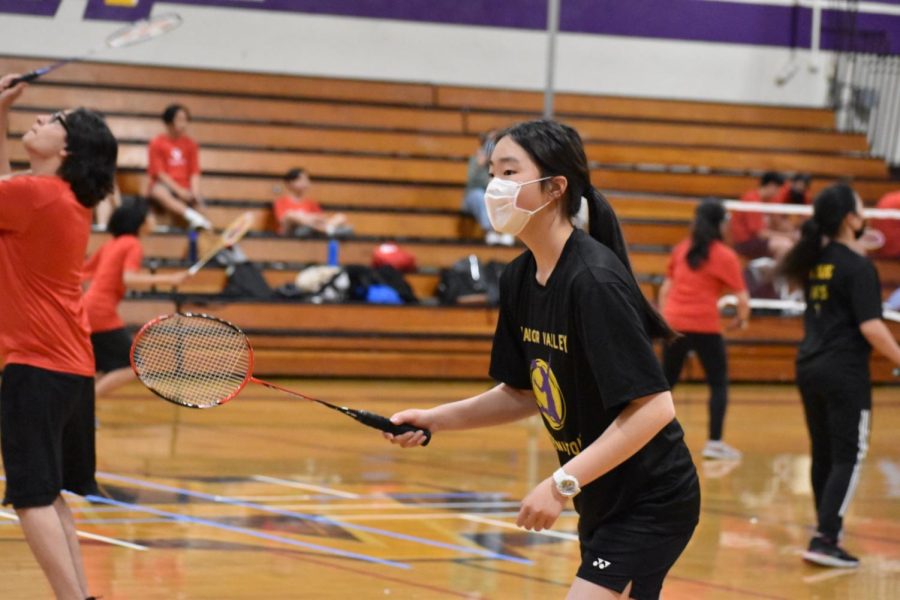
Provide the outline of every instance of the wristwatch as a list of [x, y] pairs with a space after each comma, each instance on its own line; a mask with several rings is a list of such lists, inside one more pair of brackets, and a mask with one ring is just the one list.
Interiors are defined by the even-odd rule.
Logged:
[[580, 493], [581, 489], [577, 478], [565, 472], [563, 468], [561, 467], [554, 472], [552, 477], [558, 492], [565, 497], [572, 497]]

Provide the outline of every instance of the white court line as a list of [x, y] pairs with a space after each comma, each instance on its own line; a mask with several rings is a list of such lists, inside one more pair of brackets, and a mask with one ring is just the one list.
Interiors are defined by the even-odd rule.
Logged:
[[260, 475], [255, 475], [251, 478], [257, 481], [298, 489], [310, 491], [314, 491], [349, 499], [357, 499], [361, 496], [357, 494], [311, 484], [307, 484], [290, 480]]
[[[76, 534], [81, 537], [98, 541], [130, 549], [142, 551], [148, 551], [148, 547], [118, 539], [82, 531], [76, 531]], [[0, 511], [0, 517], [16, 521], [20, 520], [16, 515], [5, 511]]]
[[[441, 519], [448, 520], [461, 518], [461, 514], [444, 512], [442, 513], [389, 514], [371, 515], [351, 515], [329, 516], [336, 521], [366, 521], [417, 520], [436, 520]], [[495, 512], [483, 513], [492, 517], [511, 518], [518, 516], [518, 511], [508, 511], [504, 512]], [[576, 512], [561, 513], [560, 518], [573, 517], [577, 517], [577, 513]], [[471, 513], [467, 513], [468, 516], [478, 516], [475, 514]]]
[[375, 509], [400, 510], [407, 511], [413, 509], [419, 510], [424, 509], [479, 509], [502, 508], [520, 506], [520, 502], [509, 502], [495, 501], [493, 502], [470, 502], [448, 503], [419, 503], [413, 504], [391, 503], [345, 504], [338, 505], [322, 504], [313, 505], [309, 504], [274, 504], [270, 506], [284, 510], [300, 510], [307, 511], [311, 510], [324, 511], [344, 511], [368, 509]]
[[519, 527], [514, 524], [469, 514], [463, 514], [457, 516], [462, 519], [503, 528], [516, 530], [523, 532], [570, 541], [579, 541], [578, 536], [574, 534], [558, 532], [550, 530], [534, 531], [528, 531]]

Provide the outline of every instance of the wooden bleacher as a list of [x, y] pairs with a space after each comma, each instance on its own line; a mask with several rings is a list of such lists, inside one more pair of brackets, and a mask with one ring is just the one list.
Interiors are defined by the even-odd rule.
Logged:
[[[119, 184], [125, 194], [143, 190], [147, 141], [162, 130], [158, 115], [171, 102], [183, 102], [193, 112], [192, 135], [200, 142], [205, 191], [213, 220], [221, 226], [243, 210], [254, 210], [258, 227], [241, 245], [250, 258], [263, 264], [265, 276], [274, 287], [292, 280], [300, 266], [325, 261], [327, 241], [278, 239], [271, 232], [270, 203], [279, 188], [279, 176], [294, 165], [309, 168], [315, 183], [314, 195], [328, 208], [346, 211], [355, 227], [355, 237], [341, 243], [341, 259], [348, 263], [368, 263], [373, 248], [384, 239], [398, 239], [416, 255], [422, 271], [408, 278], [419, 297], [432, 297], [437, 284], [437, 270], [472, 252], [485, 260], [509, 260], [521, 250], [484, 246], [471, 219], [458, 213], [468, 156], [477, 145], [477, 134], [540, 114], [541, 94], [425, 84], [392, 83], [83, 63], [62, 68], [30, 88], [13, 110], [10, 135], [20, 136], [40, 113], [78, 104], [103, 110], [121, 143]], [[754, 186], [761, 170], [812, 172], [816, 189], [849, 175], [867, 203], [900, 186], [889, 179], [884, 163], [867, 156], [864, 136], [834, 132], [832, 113], [822, 110], [560, 94], [557, 99], [558, 118], [576, 127], [584, 137], [596, 185], [605, 190], [621, 219], [644, 292], [653, 297], [672, 245], [684, 237], [699, 196], [734, 197]], [[204, 307], [253, 331], [261, 372], [279, 374], [439, 377], [484, 377], [495, 312], [481, 307], [424, 307], [321, 306], [298, 303], [226, 303], [203, 296]], [[756, 320], [749, 333], [730, 337], [729, 351], [734, 379], [791, 379], [792, 351], [800, 332], [797, 319]], [[160, 261], [162, 270], [184, 266], [185, 235], [157, 234], [144, 240], [148, 260]], [[150, 293], [123, 303], [123, 314], [133, 326], [174, 306], [166, 295]], [[223, 270], [211, 267], [183, 289], [188, 294], [210, 294], [223, 286]], [[0, 58], [4, 72], [24, 72], [44, 63], [35, 59]], [[877, 263], [884, 281], [900, 283], [897, 261]], [[20, 146], [14, 145], [14, 162], [25, 162]], [[92, 249], [106, 237], [93, 234]], [[883, 363], [875, 374], [887, 377]]]

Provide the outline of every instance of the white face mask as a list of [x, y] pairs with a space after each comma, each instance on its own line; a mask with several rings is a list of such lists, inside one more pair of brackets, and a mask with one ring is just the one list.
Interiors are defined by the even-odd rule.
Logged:
[[530, 220], [532, 216], [550, 204], [552, 199], [536, 209], [531, 211], [520, 208], [516, 205], [516, 200], [522, 186], [550, 179], [549, 177], [537, 179], [520, 183], [510, 180], [495, 178], [491, 180], [486, 189], [484, 198], [490, 222], [495, 230], [505, 234], [518, 235]]

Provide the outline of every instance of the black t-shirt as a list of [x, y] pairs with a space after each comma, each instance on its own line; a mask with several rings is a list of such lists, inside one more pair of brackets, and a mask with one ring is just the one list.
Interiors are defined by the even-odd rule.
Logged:
[[[545, 287], [536, 283], [536, 263], [531, 252], [524, 252], [505, 269], [501, 278], [500, 314], [492, 350], [490, 377], [516, 388], [532, 390], [562, 465], [597, 439], [630, 401], [669, 389], [645, 326], [639, 303], [640, 288], [612, 251], [576, 228], [568, 240]], [[677, 420], [672, 421], [636, 454], [611, 471], [587, 485], [574, 501], [580, 515], [579, 530], [583, 537], [603, 523], [616, 522], [646, 530], [685, 531], [697, 523], [699, 502], [696, 472]]]
[[800, 345], [797, 360], [800, 365], [823, 361], [836, 366], [864, 368], [867, 372], [871, 351], [871, 346], [860, 331], [859, 325], [865, 321], [882, 318], [881, 288], [877, 272], [871, 261], [859, 255], [842, 243], [833, 242], [825, 247], [818, 263], [811, 269], [805, 291], [807, 306], [804, 315], [804, 337]]

